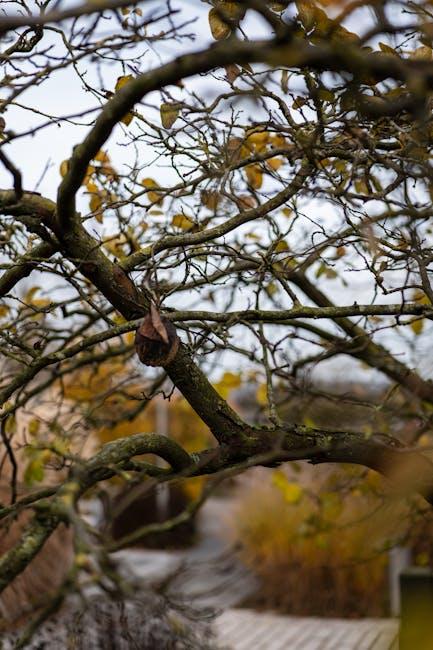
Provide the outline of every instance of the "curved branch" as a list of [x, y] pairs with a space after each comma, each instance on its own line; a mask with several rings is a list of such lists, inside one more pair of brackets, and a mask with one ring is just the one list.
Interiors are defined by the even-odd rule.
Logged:
[[48, 259], [57, 251], [54, 245], [48, 242], [41, 242], [28, 252], [21, 256], [14, 266], [3, 273], [0, 278], [0, 296], [3, 296], [11, 290], [22, 279], [28, 276], [32, 271], [36, 269], [41, 261]]
[[135, 456], [148, 453], [158, 454], [171, 464], [175, 473], [162, 477], [165, 481], [180, 475], [193, 476], [216, 473], [222, 470], [228, 472], [255, 465], [273, 466], [285, 461], [306, 459], [313, 463], [337, 462], [361, 464], [376, 470], [400, 484], [403, 493], [416, 490], [433, 505], [433, 463], [416, 450], [404, 447], [391, 437], [378, 434], [368, 437], [363, 434], [314, 429], [304, 426], [295, 426], [288, 430], [257, 429], [257, 436], [235, 450], [223, 447], [203, 452], [194, 460], [174, 440], [155, 434], [138, 434], [106, 444], [94, 457], [72, 468], [68, 479], [51, 501], [41, 501], [35, 504], [36, 514], [24, 532], [18, 544], [0, 558], [0, 593], [21, 573], [41, 549], [48, 538], [61, 522], [75, 521], [74, 511], [77, 501], [87, 490], [100, 481], [110, 478]]
[[135, 456], [149, 453], [158, 455], [169, 463], [175, 472], [184, 470], [192, 464], [192, 460], [185, 450], [172, 439], [158, 434], [136, 434], [104, 445], [99, 453], [89, 460], [73, 467], [70, 472], [70, 477], [58, 491], [52, 500], [43, 500], [33, 505], [37, 512], [22, 535], [20, 541], [0, 558], [0, 594], [16, 576], [20, 574], [39, 552], [47, 540], [62, 521], [67, 523], [74, 520], [74, 509], [79, 498], [91, 487], [100, 481], [110, 478], [116, 474], [116, 468]]

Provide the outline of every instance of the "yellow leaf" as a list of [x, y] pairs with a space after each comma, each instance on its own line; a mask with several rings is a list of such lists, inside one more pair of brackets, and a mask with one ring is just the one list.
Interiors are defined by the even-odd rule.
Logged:
[[284, 497], [287, 502], [291, 504], [295, 504], [299, 502], [302, 496], [302, 488], [298, 484], [294, 483], [288, 483], [284, 491]]
[[285, 240], [281, 240], [279, 241], [278, 241], [274, 249], [274, 251], [278, 253], [280, 252], [284, 252], [290, 249], [286, 241]]
[[240, 373], [225, 372], [222, 377], [220, 381], [214, 384], [214, 386], [218, 392], [224, 399], [228, 398], [232, 390], [239, 387], [241, 384], [241, 377]]
[[159, 192], [150, 191], [147, 193], [147, 197], [152, 204], [161, 204], [163, 200]]
[[270, 282], [265, 288], [266, 293], [272, 297], [276, 292], [277, 294], [278, 288], [275, 282]]
[[194, 225], [194, 223], [190, 218], [185, 215], [181, 213], [174, 215], [172, 219], [172, 225], [183, 230], [187, 230], [191, 229]]
[[102, 198], [97, 194], [93, 194], [90, 199], [89, 204], [90, 210], [93, 212], [97, 212], [95, 211], [99, 210], [103, 203]]
[[104, 239], [104, 247], [110, 252], [118, 258], [122, 258], [125, 254], [124, 247], [128, 242], [124, 234], [122, 232], [121, 234]]
[[28, 431], [30, 435], [35, 435], [39, 432], [40, 424], [40, 420], [33, 418], [29, 423], [28, 427]]
[[91, 181], [92, 176], [96, 173], [96, 169], [93, 165], [89, 165], [87, 168], [85, 177], [84, 178], [82, 184], [83, 186], [87, 186]]
[[300, 96], [297, 96], [294, 100], [292, 104], [292, 108], [297, 109], [301, 108], [303, 106], [307, 103], [308, 100], [307, 99]]
[[292, 504], [298, 504], [303, 494], [302, 487], [298, 483], [290, 482], [284, 473], [280, 470], [273, 471], [272, 480], [273, 484], [280, 490], [286, 502]]
[[412, 320], [410, 324], [410, 327], [416, 336], [420, 335], [422, 333], [424, 325], [424, 319], [422, 318], [417, 318], [419, 319]]
[[367, 184], [364, 179], [356, 179], [354, 182], [355, 189], [357, 193], [362, 194], [368, 194], [369, 190]]
[[253, 131], [248, 133], [247, 139], [247, 143], [256, 146], [253, 148], [259, 148], [260, 146], [268, 143], [270, 139], [270, 134], [266, 131]]
[[273, 170], [276, 171], [283, 165], [283, 161], [281, 159], [277, 158], [272, 158], [267, 161], [267, 165]]
[[423, 46], [419, 48], [418, 48], [411, 52], [410, 57], [410, 59], [414, 60], [429, 61], [433, 58], [432, 57], [433, 52], [431, 48], [427, 46]]
[[240, 386], [241, 384], [241, 377], [239, 373], [227, 372], [226, 371], [223, 375], [221, 382], [227, 386], [228, 387], [232, 388], [236, 388]]
[[417, 303], [420, 304], [429, 305], [431, 304], [430, 300], [426, 294], [421, 290], [415, 290], [412, 296], [412, 300]]
[[40, 298], [38, 299], [34, 299], [32, 303], [33, 306], [38, 309], [42, 309], [49, 306], [52, 302], [47, 298]]
[[0, 306], [0, 318], [4, 318], [9, 313], [10, 309], [10, 308], [8, 305], [4, 304], [1, 305]]
[[99, 223], [103, 223], [103, 214], [102, 212], [103, 200], [100, 194], [92, 194], [89, 203], [89, 207], [95, 218]]
[[267, 390], [266, 383], [265, 385], [264, 383], [260, 385], [256, 391], [256, 399], [259, 405], [263, 406], [267, 405], [268, 400], [267, 399]]
[[278, 133], [277, 134], [273, 134], [270, 139], [271, 142], [275, 149], [276, 148], [280, 148], [286, 146], [287, 144], [285, 137], [282, 134]]
[[96, 153], [94, 160], [95, 160], [103, 164], [109, 163], [110, 159], [107, 153], [102, 150], [101, 150]]
[[98, 193], [98, 190], [99, 192], [97, 185], [91, 181], [90, 181], [86, 184], [86, 188], [88, 192], [89, 193], [91, 194]]
[[119, 120], [127, 126], [130, 124], [134, 116], [132, 112], [128, 112]]
[[5, 433], [12, 436], [15, 432], [16, 424], [16, 418], [13, 414], [8, 417], [7, 416], [5, 427]]
[[245, 15], [246, 9], [241, 2], [226, 1], [224, 0], [218, 2], [215, 8], [211, 9], [208, 18], [212, 35], [215, 40], [221, 40], [228, 37], [231, 33], [232, 25], [236, 25]]
[[325, 88], [321, 88], [318, 92], [318, 96], [322, 101], [333, 102], [335, 98], [335, 96], [333, 92]]
[[388, 44], [382, 42], [378, 42], [380, 43], [378, 44], [381, 51], [386, 53], [394, 55], [398, 55], [395, 49], [388, 45]]
[[[126, 76], [122, 76], [118, 77], [115, 87], [116, 92], [128, 83], [134, 78], [133, 75], [124, 75]], [[127, 112], [120, 121], [126, 125], [128, 126], [129, 125], [133, 118], [133, 113], [129, 112]]]
[[210, 10], [208, 18], [210, 28], [212, 35], [215, 40], [222, 40], [226, 38], [230, 35], [231, 31], [230, 27], [227, 23], [223, 21], [218, 11], [214, 8]]
[[28, 304], [32, 304], [34, 299], [35, 295], [41, 288], [40, 286], [32, 286], [26, 293], [23, 299], [24, 303]]
[[179, 104], [171, 103], [162, 103], [160, 109], [161, 123], [164, 128], [171, 128], [179, 116], [180, 108]]
[[145, 188], [154, 189], [152, 188], [157, 188], [161, 187], [159, 185], [154, 179], [150, 178], [144, 178], [141, 182], [141, 183]]
[[151, 204], [160, 204], [163, 202], [163, 198], [160, 193], [155, 190], [160, 187], [158, 183], [152, 178], [146, 178], [141, 181], [142, 185], [149, 190], [147, 193], [147, 197]]
[[56, 438], [53, 442], [52, 447], [53, 451], [57, 453], [58, 455], [65, 456], [70, 452], [70, 446], [68, 442], [64, 439]]
[[282, 210], [282, 214], [285, 216], [289, 218], [290, 217], [293, 215], [293, 210], [292, 210], [289, 208], [285, 208]]
[[319, 10], [315, 5], [314, 0], [296, 0], [296, 6], [298, 11], [298, 15], [301, 22], [306, 31], [308, 32], [315, 27], [316, 21], [316, 15]]
[[223, 0], [219, 0], [217, 6], [219, 12], [223, 19], [230, 21], [239, 21], [244, 17], [246, 10], [241, 1], [237, 0], [233, 1]]
[[248, 165], [245, 169], [247, 179], [252, 188], [256, 189], [260, 189], [262, 185], [263, 181], [263, 174], [261, 169], [258, 164]]
[[115, 91], [117, 91], [127, 84], [128, 83], [134, 78], [133, 75], [124, 75], [126, 76], [122, 76], [118, 77], [115, 87]]
[[432, 442], [431, 438], [429, 434], [424, 433], [418, 440], [418, 445], [421, 447], [430, 447]]
[[67, 160], [65, 160], [61, 162], [60, 167], [60, 174], [63, 179], [66, 175], [68, 171], [69, 167], [69, 161]]

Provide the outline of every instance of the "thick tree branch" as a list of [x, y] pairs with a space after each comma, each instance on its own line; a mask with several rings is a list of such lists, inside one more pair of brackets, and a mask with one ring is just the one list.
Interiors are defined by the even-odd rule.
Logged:
[[[18, 544], [0, 558], [0, 592], [7, 587], [14, 578], [22, 572], [40, 550], [45, 542], [60, 523], [74, 520], [74, 510], [80, 497], [95, 484], [112, 477], [121, 469], [128, 467], [133, 470], [130, 460], [135, 456], [150, 453], [157, 454], [169, 462], [174, 470], [172, 477], [202, 475], [241, 469], [255, 465], [273, 466], [282, 462], [305, 459], [315, 463], [335, 462], [360, 464], [380, 472], [399, 485], [402, 493], [417, 491], [433, 505], [433, 463], [418, 451], [406, 448], [391, 437], [378, 434], [367, 436], [363, 434], [340, 431], [331, 431], [303, 426], [295, 426], [286, 430], [262, 429], [255, 438], [251, 438], [235, 450], [224, 446], [203, 452], [193, 459], [174, 440], [155, 434], [138, 434], [106, 444], [94, 457], [73, 467], [67, 480], [52, 500], [44, 500], [34, 504], [36, 513]], [[171, 475], [165, 475], [162, 480], [169, 480]]]
[[167, 318], [176, 322], [200, 321], [235, 324], [241, 322], [283, 323], [288, 320], [302, 318], [325, 319], [332, 319], [348, 317], [364, 316], [364, 317], [381, 315], [388, 316], [416, 316], [433, 317], [433, 305], [425, 305], [418, 303], [388, 304], [377, 304], [359, 305], [355, 302], [353, 305], [343, 306], [338, 305], [318, 307], [301, 306], [279, 311], [259, 310], [249, 310], [221, 313], [206, 311], [172, 311], [165, 314]]

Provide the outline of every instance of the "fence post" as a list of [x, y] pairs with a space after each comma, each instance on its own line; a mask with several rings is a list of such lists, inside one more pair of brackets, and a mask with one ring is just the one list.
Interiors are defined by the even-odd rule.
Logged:
[[400, 616], [401, 611], [400, 588], [400, 574], [411, 565], [411, 549], [404, 546], [396, 546], [390, 549], [389, 554], [388, 574], [389, 578], [389, 598], [390, 612], [391, 616], [396, 617]]

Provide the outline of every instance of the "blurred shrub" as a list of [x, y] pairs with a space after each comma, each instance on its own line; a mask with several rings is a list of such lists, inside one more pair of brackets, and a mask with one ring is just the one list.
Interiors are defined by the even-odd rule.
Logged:
[[244, 477], [238, 485], [234, 507], [230, 516], [231, 537], [236, 543], [242, 559], [259, 578], [261, 587], [252, 604], [279, 610], [296, 615], [339, 616], [343, 617], [380, 616], [387, 614], [387, 549], [404, 535], [408, 512], [401, 500], [380, 499], [381, 478], [375, 473], [348, 467], [333, 472], [326, 468], [301, 469], [297, 476], [291, 468], [272, 470], [256, 469]]

